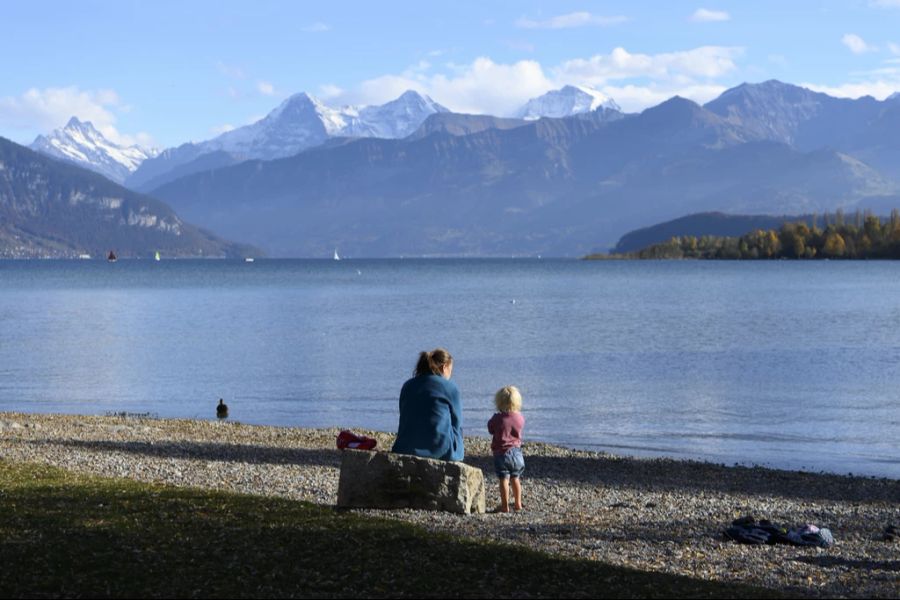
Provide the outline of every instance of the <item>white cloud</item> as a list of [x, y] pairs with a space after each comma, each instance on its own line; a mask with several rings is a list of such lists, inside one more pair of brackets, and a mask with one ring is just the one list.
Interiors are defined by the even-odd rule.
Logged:
[[710, 10], [705, 8], [697, 9], [690, 18], [691, 21], [698, 22], [718, 22], [729, 21], [731, 18], [729, 12]]
[[627, 17], [621, 15], [615, 16], [603, 16], [581, 11], [555, 16], [545, 20], [535, 20], [524, 17], [519, 18], [515, 23], [517, 27], [528, 29], [563, 29], [590, 26], [608, 26], [620, 24], [629, 20]]
[[428, 95], [457, 112], [507, 114], [515, 110], [527, 99], [543, 93], [552, 88], [553, 84], [545, 75], [540, 64], [534, 61], [525, 60], [510, 64], [499, 64], [486, 57], [480, 57], [468, 65], [450, 65], [451, 75], [423, 72], [418, 64], [398, 75], [387, 75], [364, 81], [356, 92], [347, 94], [344, 100], [353, 103], [379, 104], [395, 98], [409, 88]]
[[842, 37], [841, 41], [849, 50], [855, 54], [860, 54], [875, 51], [877, 48], [868, 44], [859, 36], [855, 34], [849, 33]]
[[892, 80], [880, 80], [865, 82], [857, 82], [844, 84], [836, 86], [819, 85], [808, 83], [799, 84], [814, 91], [825, 93], [832, 96], [846, 98], [858, 98], [868, 95], [880, 100], [884, 99], [900, 89], [900, 77]]
[[604, 94], [614, 99], [625, 112], [638, 112], [661, 103], [677, 95], [695, 102], [699, 104], [703, 104], [718, 97], [726, 90], [728, 86], [713, 84], [698, 84], [686, 86], [653, 84], [643, 85], [628, 84], [623, 86], [609, 85], [598, 88]]
[[274, 86], [271, 83], [264, 81], [257, 81], [257, 90], [260, 94], [268, 96], [272, 96], [276, 94]]
[[138, 132], [134, 137], [136, 143], [141, 146], [145, 148], [151, 148], [157, 145], [154, 137], [150, 134], [146, 132]]
[[331, 27], [324, 23], [320, 22], [316, 22], [302, 28], [303, 31], [308, 32], [318, 33], [330, 31]]
[[220, 125], [214, 126], [210, 128], [210, 133], [217, 136], [224, 133], [234, 130], [236, 128], [232, 125], [227, 123]]
[[5, 128], [22, 131], [36, 130], [45, 133], [64, 126], [73, 115], [84, 121], [89, 121], [105, 136], [112, 141], [124, 145], [130, 145], [135, 143], [152, 144], [152, 138], [148, 133], [142, 132], [133, 136], [122, 134], [116, 129], [116, 112], [122, 112], [123, 106], [117, 93], [112, 89], [82, 90], [75, 86], [60, 88], [30, 89], [19, 96], [0, 97], [0, 123]]
[[701, 103], [713, 98], [727, 88], [716, 80], [737, 70], [736, 60], [744, 53], [742, 48], [708, 46], [685, 51], [651, 55], [630, 53], [623, 48], [617, 48], [608, 54], [570, 60], [546, 69], [538, 61], [524, 60], [507, 64], [497, 63], [487, 57], [481, 57], [469, 64], [446, 64], [444, 72], [435, 72], [430, 65], [419, 63], [398, 74], [390, 74], [365, 81], [351, 91], [336, 90], [331, 99], [350, 104], [380, 104], [393, 99], [410, 89], [426, 94], [454, 111], [480, 114], [511, 115], [528, 100], [567, 84], [590, 85], [612, 97], [627, 111], [640, 110], [678, 94]]
[[431, 63], [425, 60], [421, 60], [414, 64], [410, 66], [407, 70], [414, 73], [423, 73], [428, 71], [432, 67]]
[[894, 55], [896, 55], [900, 56], [900, 44], [899, 44], [891, 42], [887, 43], [889, 51]]
[[319, 87], [319, 96], [323, 99], [327, 99], [334, 98], [342, 96], [345, 92], [342, 88], [333, 84], [324, 84]]
[[576, 59], [567, 61], [555, 69], [556, 78], [578, 81], [596, 86], [605, 85], [608, 81], [641, 77], [690, 83], [697, 78], [717, 78], [738, 69], [734, 60], [743, 54], [743, 49], [738, 47], [705, 46], [690, 50], [652, 55], [630, 53], [623, 48], [617, 46], [609, 55], [596, 55], [588, 59]]

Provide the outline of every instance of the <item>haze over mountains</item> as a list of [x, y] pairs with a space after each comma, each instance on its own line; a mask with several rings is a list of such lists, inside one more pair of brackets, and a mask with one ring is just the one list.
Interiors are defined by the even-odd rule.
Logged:
[[410, 91], [383, 106], [334, 109], [306, 94], [294, 95], [257, 123], [196, 144], [186, 144], [144, 161], [125, 183], [168, 202], [182, 217], [226, 236], [263, 247], [275, 256], [329, 256], [335, 247], [351, 256], [482, 255], [578, 255], [610, 246], [626, 231], [695, 212], [710, 211], [755, 214], [799, 214], [870, 207], [883, 212], [897, 203], [900, 190], [900, 98], [843, 100], [777, 81], [735, 87], [703, 106], [677, 97], [635, 115], [622, 114], [612, 99], [572, 85], [529, 102], [512, 118], [454, 114], [429, 98]]

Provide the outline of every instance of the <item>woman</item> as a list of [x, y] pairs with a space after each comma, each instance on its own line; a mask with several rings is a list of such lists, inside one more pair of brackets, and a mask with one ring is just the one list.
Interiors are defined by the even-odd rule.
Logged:
[[445, 350], [440, 348], [429, 352], [421, 352], [413, 377], [403, 384], [399, 400], [400, 416], [397, 437], [392, 452], [451, 461], [463, 461], [464, 455], [461, 403], [457, 386], [450, 380], [453, 364], [452, 356]]

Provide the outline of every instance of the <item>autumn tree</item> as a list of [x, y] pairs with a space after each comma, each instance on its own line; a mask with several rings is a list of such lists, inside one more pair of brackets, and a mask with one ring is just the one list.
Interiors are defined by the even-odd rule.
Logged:
[[834, 230], [826, 235], [825, 243], [823, 249], [823, 254], [829, 257], [840, 257], [844, 255], [846, 248], [845, 241], [841, 235]]

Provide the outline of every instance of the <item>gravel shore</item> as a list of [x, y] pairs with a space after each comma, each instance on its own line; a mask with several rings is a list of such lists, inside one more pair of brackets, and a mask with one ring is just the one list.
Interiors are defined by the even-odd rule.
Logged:
[[[357, 511], [402, 520], [461, 536], [514, 543], [563, 556], [586, 558], [638, 569], [675, 573], [703, 579], [735, 581], [808, 595], [830, 597], [900, 597], [900, 542], [883, 541], [882, 533], [888, 524], [900, 525], [900, 480], [866, 478], [717, 465], [690, 461], [631, 458], [567, 449], [540, 443], [525, 443], [526, 471], [523, 481], [525, 512], [466, 516], [416, 511]], [[340, 452], [334, 448], [338, 430], [251, 426], [233, 422], [170, 420], [129, 416], [80, 416], [0, 413], [0, 456], [1, 460], [39, 462], [85, 473], [254, 494], [275, 495], [327, 505], [336, 501]], [[746, 546], [724, 540], [722, 532], [732, 520], [748, 514], [788, 526], [810, 523], [831, 529], [837, 544], [828, 549], [782, 546]], [[482, 468], [488, 484], [488, 506], [498, 503], [487, 438], [466, 438], [466, 463]], [[356, 430], [377, 439], [379, 449], [391, 448], [392, 434]]]

